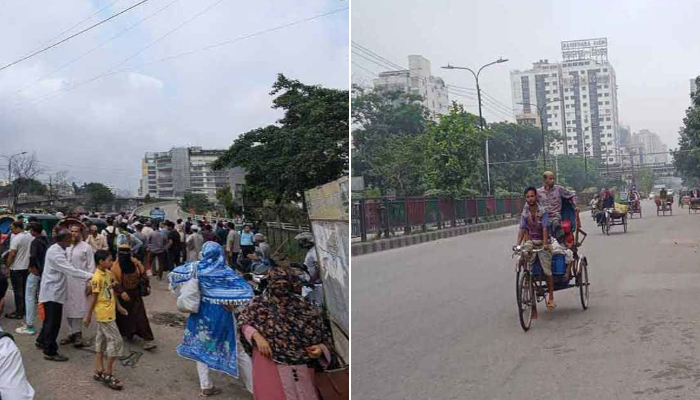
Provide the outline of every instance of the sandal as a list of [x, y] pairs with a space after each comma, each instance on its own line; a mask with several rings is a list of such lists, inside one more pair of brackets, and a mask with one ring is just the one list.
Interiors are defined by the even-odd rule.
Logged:
[[71, 335], [61, 340], [60, 340], [59, 344], [62, 345], [66, 345], [72, 343], [74, 343], [76, 340], [75, 335]]
[[555, 304], [554, 300], [547, 300], [546, 305], [548, 310], [554, 310], [556, 308], [556, 304]]
[[105, 380], [105, 376], [103, 372], [101, 371], [98, 372], [96, 371], [93, 376], [93, 379], [96, 381], [101, 382]]
[[113, 375], [102, 375], [104, 376], [104, 380], [102, 381], [106, 384], [105, 385], [114, 390], [121, 390], [123, 387], [121, 382]]
[[222, 390], [218, 388], [214, 387], [213, 388], [207, 389], [202, 389], [201, 393], [200, 394], [201, 397], [205, 397], [214, 396], [222, 393]]

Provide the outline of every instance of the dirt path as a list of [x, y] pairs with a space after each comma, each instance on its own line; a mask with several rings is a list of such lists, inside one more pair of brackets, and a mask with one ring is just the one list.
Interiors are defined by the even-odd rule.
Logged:
[[[87, 349], [76, 349], [71, 346], [61, 346], [60, 352], [71, 359], [65, 363], [44, 361], [42, 352], [34, 346], [35, 337], [15, 335], [16, 341], [21, 350], [28, 378], [35, 390], [37, 400], [58, 400], [81, 399], [99, 400], [116, 399], [144, 400], [157, 399], [193, 399], [199, 396], [199, 385], [195, 363], [181, 358], [176, 354], [174, 348], [181, 342], [185, 315], [176, 311], [174, 306], [175, 296], [168, 291], [165, 281], [159, 282], [152, 278], [153, 294], [146, 298], [146, 306], [158, 347], [153, 351], [142, 351], [141, 342], [125, 343], [125, 353], [132, 356], [123, 362], [134, 366], [115, 365], [115, 375], [124, 383], [124, 388], [120, 393], [92, 380], [94, 354]], [[215, 398], [220, 399], [253, 399], [241, 382], [219, 372], [211, 372], [211, 377], [217, 387], [223, 388], [223, 393]], [[0, 321], [3, 329], [14, 334], [14, 329], [20, 325], [20, 321], [10, 320], [3, 317]], [[12, 291], [7, 292], [5, 312], [13, 310]], [[92, 338], [94, 334], [94, 323], [87, 332], [87, 337]], [[65, 323], [60, 336], [65, 337]]]

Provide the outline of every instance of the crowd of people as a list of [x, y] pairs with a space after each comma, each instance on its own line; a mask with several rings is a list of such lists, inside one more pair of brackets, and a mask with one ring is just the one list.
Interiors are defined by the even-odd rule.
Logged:
[[[84, 347], [90, 343], [84, 337], [85, 330], [92, 322], [96, 325], [94, 379], [112, 389], [121, 390], [124, 386], [114, 371], [115, 360], [123, 355], [124, 341], [142, 340], [144, 351], [157, 348], [143, 299], [151, 293], [149, 275], [161, 280], [166, 276], [170, 287], [180, 295], [184, 286], [196, 283], [199, 300], [198, 310], [190, 310], [182, 342], [175, 350], [182, 357], [195, 361], [202, 397], [222, 393], [209, 377], [209, 370], [219, 371], [241, 380], [256, 399], [318, 399], [313, 374], [333, 362], [332, 338], [317, 304], [303, 296], [304, 289], [320, 279], [311, 233], [302, 233], [295, 240], [308, 252], [303, 265], [295, 265], [283, 254], [273, 252], [265, 237], [246, 224], [238, 230], [233, 222], [184, 220], [168, 221], [128, 219], [123, 216], [108, 218], [106, 227], [101, 230], [86, 217], [76, 216], [73, 224], [59, 224], [49, 237], [38, 220], [16, 220], [3, 246], [3, 271], [8, 273], [14, 297], [14, 310], [5, 314], [6, 318], [24, 321], [15, 334], [36, 336], [35, 344], [47, 361], [65, 362], [69, 359], [59, 351], [62, 346]], [[0, 383], [0, 397], [9, 386], [22, 395], [16, 398], [33, 398], [33, 390], [26, 380], [16, 346], [7, 344], [0, 328], [0, 353], [5, 348], [14, 359], [18, 373], [11, 384]], [[250, 281], [253, 274], [263, 276], [264, 291], [254, 291]], [[5, 274], [0, 277], [0, 308], [8, 287]], [[66, 337], [58, 338], [63, 323], [68, 328]]]

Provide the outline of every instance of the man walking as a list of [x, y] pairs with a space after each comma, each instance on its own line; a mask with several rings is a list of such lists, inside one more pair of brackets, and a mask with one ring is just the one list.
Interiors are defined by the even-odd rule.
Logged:
[[226, 246], [225, 244], [226, 251], [228, 258], [228, 262], [231, 267], [235, 269], [237, 261], [238, 255], [240, 252], [241, 247], [240, 244], [240, 236], [236, 230], [233, 222], [229, 222], [227, 223], [229, 230], [226, 240]]
[[34, 335], [35, 333], [34, 323], [37, 309], [37, 299], [40, 282], [44, 267], [46, 253], [49, 246], [49, 242], [47, 237], [42, 235], [43, 227], [37, 222], [30, 224], [30, 232], [34, 239], [31, 243], [30, 249], [29, 274], [27, 280], [25, 299], [26, 308], [25, 325], [16, 329], [15, 332], [19, 334]]
[[97, 231], [98, 229], [97, 225], [91, 225], [89, 229], [90, 229], [90, 233], [87, 238], [86, 243], [92, 247], [94, 251], [103, 250], [109, 250], [109, 246], [108, 246], [106, 237]]
[[10, 271], [10, 278], [12, 285], [14, 295], [15, 307], [15, 311], [6, 315], [7, 318], [14, 319], [23, 319], [25, 316], [25, 292], [29, 271], [28, 271], [30, 255], [30, 249], [31, 243], [34, 239], [30, 234], [25, 231], [23, 222], [14, 221], [11, 228], [12, 234], [10, 245], [10, 252], [7, 261], [7, 266]]
[[181, 265], [180, 261], [180, 257], [182, 250], [182, 239], [180, 236], [179, 232], [177, 232], [175, 228], [175, 224], [171, 221], [166, 221], [167, 233], [166, 231], [167, 239], [167, 245], [166, 245], [168, 256], [168, 265], [167, 270], [169, 271], [178, 266]]
[[[60, 341], [61, 345], [73, 343], [75, 347], [83, 347], [82, 336], [82, 322], [87, 310], [87, 300], [84, 280], [69, 278], [67, 282], [67, 300], [65, 304], [64, 311], [68, 326], [68, 336]], [[90, 246], [82, 240], [82, 227], [76, 224], [70, 227], [73, 243], [67, 250], [68, 255], [68, 259], [74, 268], [84, 271], [92, 275], [95, 269], [94, 258], [94, 252], [91, 246]]]
[[92, 278], [92, 274], [74, 267], [69, 261], [66, 250], [70, 245], [72, 238], [70, 231], [61, 228], [55, 236], [56, 243], [48, 248], [40, 286], [39, 302], [44, 304], [45, 317], [43, 323], [42, 329], [36, 341], [36, 346], [43, 349], [45, 359], [52, 361], [67, 361], [68, 358], [59, 354], [56, 340], [60, 330], [63, 312], [63, 306], [67, 299], [68, 276], [84, 283]]
[[154, 230], [148, 237], [148, 250], [151, 255], [152, 269], [157, 276], [159, 280], [162, 280], [163, 271], [168, 264], [166, 251], [167, 239], [166, 234], [162, 231], [158, 229], [158, 222], [154, 222]]

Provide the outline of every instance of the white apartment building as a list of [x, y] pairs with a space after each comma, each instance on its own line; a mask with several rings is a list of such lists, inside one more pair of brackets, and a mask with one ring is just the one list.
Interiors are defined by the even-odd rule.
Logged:
[[[619, 122], [618, 113], [616, 76], [613, 66], [607, 61], [607, 48], [597, 47], [591, 47], [591, 40], [571, 42], [562, 42], [563, 62], [551, 63], [547, 60], [541, 60], [533, 64], [533, 68], [525, 71], [511, 71], [511, 82], [514, 112], [517, 120], [521, 121], [534, 114], [542, 117], [543, 125], [550, 131], [555, 132], [563, 139], [552, 146], [550, 152], [568, 155], [582, 155], [585, 151], [588, 156], [598, 158], [603, 162], [618, 163], [619, 148], [617, 135]], [[580, 44], [578, 48], [586, 48], [573, 52], [568, 50], [571, 43]]]
[[660, 138], [657, 134], [645, 129], [643, 129], [632, 136], [632, 142], [638, 146], [636, 147], [643, 149], [643, 155], [640, 159], [641, 163], [645, 164], [660, 163], [668, 164], [669, 162], [668, 146], [662, 142]]
[[403, 92], [422, 96], [422, 105], [427, 108], [432, 115], [436, 115], [447, 114], [449, 105], [448, 89], [442, 78], [436, 77], [431, 75], [431, 65], [430, 61], [419, 55], [409, 55], [409, 70], [388, 71], [380, 73], [378, 78], [374, 80], [373, 84], [375, 89], [380, 89]]
[[240, 202], [242, 198], [243, 187], [245, 183], [245, 172], [240, 168], [236, 168], [219, 171], [212, 171], [211, 164], [226, 151], [224, 150], [205, 150], [200, 147], [178, 147], [166, 152], [147, 152], [142, 161], [142, 177], [138, 196], [149, 196], [159, 198], [182, 198], [186, 192], [206, 194], [210, 200], [214, 200], [218, 189], [230, 186], [235, 199]]

